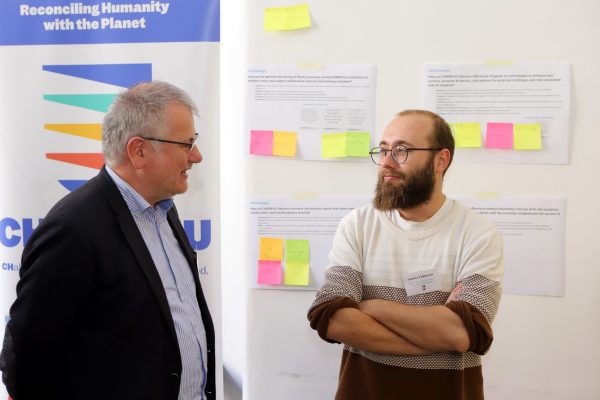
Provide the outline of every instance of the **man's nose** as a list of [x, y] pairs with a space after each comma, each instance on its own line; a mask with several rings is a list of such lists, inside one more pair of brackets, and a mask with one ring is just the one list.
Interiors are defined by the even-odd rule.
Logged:
[[199, 163], [202, 161], [203, 157], [197, 145], [196, 146], [195, 144], [190, 153], [190, 158], [191, 162], [195, 163]]

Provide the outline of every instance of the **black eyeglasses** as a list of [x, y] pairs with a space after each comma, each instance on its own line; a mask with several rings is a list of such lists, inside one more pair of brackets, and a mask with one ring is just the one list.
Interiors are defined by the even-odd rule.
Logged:
[[439, 151], [443, 148], [409, 148], [403, 145], [396, 145], [390, 149], [386, 149], [381, 147], [376, 147], [372, 149], [369, 153], [373, 162], [378, 165], [381, 165], [388, 153], [391, 153], [392, 158], [396, 163], [401, 164], [405, 163], [408, 157], [409, 152], [414, 151]]
[[141, 138], [146, 139], [144, 140], [159, 141], [157, 142], [176, 144], [187, 147], [190, 151], [192, 150], [195, 145], [199, 135], [198, 133], [195, 133], [193, 139], [192, 138], [190, 142], [184, 142], [165, 139], [141, 136]]

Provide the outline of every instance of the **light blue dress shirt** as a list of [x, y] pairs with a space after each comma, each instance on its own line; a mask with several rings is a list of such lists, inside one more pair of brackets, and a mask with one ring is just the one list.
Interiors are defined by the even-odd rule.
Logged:
[[179, 400], [205, 400], [204, 391], [206, 383], [207, 348], [206, 334], [196, 295], [196, 288], [190, 267], [170, 226], [167, 219], [167, 212], [173, 205], [173, 199], [162, 200], [154, 208], [127, 183], [116, 174], [110, 167], [106, 166], [107, 171], [115, 183], [123, 197], [134, 219], [155, 264], [165, 290], [171, 313], [173, 318], [182, 360], [182, 373], [180, 384]]

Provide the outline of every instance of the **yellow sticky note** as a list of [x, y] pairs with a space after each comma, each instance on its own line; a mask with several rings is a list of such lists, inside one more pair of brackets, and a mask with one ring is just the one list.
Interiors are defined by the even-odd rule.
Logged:
[[274, 131], [273, 142], [273, 155], [278, 156], [295, 157], [296, 153], [297, 136], [295, 132], [278, 131]]
[[480, 148], [482, 144], [481, 135], [481, 130], [480, 123], [451, 123], [449, 124], [452, 130], [453, 135], [455, 140], [455, 146], [458, 148]]
[[285, 266], [285, 274], [284, 281], [285, 285], [308, 286], [309, 282], [309, 264], [305, 262], [286, 261]]
[[479, 192], [475, 193], [475, 195], [476, 198], [485, 200], [486, 199], [499, 199], [501, 196], [502, 195], [498, 192]]
[[346, 134], [344, 133], [339, 134], [325, 134], [321, 135], [322, 151], [322, 158], [329, 158], [346, 157]]
[[296, 6], [282, 7], [268, 8], [264, 10], [264, 31], [294, 30], [311, 27], [311, 23], [308, 4], [301, 4]]
[[346, 132], [346, 144], [345, 146], [346, 156], [355, 157], [369, 157], [370, 145], [370, 134], [367, 132]]
[[514, 150], [538, 150], [542, 149], [541, 136], [541, 124], [537, 123], [531, 124], [514, 124]]
[[260, 243], [259, 260], [270, 261], [283, 261], [283, 239], [279, 238], [272, 238], [260, 237]]

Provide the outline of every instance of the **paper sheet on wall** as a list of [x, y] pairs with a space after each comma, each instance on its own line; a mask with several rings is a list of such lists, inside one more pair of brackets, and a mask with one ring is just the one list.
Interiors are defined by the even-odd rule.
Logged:
[[[513, 163], [568, 164], [569, 146], [570, 91], [570, 63], [529, 63], [525, 64], [491, 65], [483, 64], [425, 64], [424, 69], [424, 107], [441, 115], [451, 124], [479, 123], [481, 140], [464, 140], [464, 132], [459, 132], [455, 157], [458, 162]], [[525, 132], [521, 124], [530, 124]], [[534, 129], [538, 125], [542, 130]], [[453, 126], [455, 137], [457, 133]]]
[[[352, 160], [369, 161], [368, 151], [373, 147], [375, 103], [376, 67], [372, 65], [323, 65], [313, 68], [304, 68], [294, 65], [255, 65], [248, 68], [247, 81], [246, 121], [245, 137], [248, 143], [247, 149], [249, 154], [260, 156], [275, 156], [308, 160]], [[285, 152], [277, 152], [274, 145], [259, 145], [263, 137], [273, 138], [278, 130], [296, 135], [293, 150], [289, 145]], [[345, 141], [334, 154], [327, 149], [323, 150], [324, 135], [340, 135]], [[364, 135], [371, 135], [367, 140], [368, 144], [364, 145]], [[360, 140], [360, 146], [355, 145], [358, 136]]]
[[503, 236], [505, 261], [505, 275], [503, 283], [503, 292], [507, 294], [557, 296], [564, 296], [565, 228], [566, 197], [510, 197], [488, 198], [452, 196], [466, 206], [475, 210], [496, 224]]
[[[297, 199], [284, 197], [258, 198], [251, 199], [249, 203], [249, 251], [250, 259], [248, 265], [250, 269], [248, 275], [249, 287], [269, 289], [316, 290], [322, 285], [329, 252], [340, 219], [351, 210], [370, 202], [372, 198], [366, 197], [323, 197], [315, 199]], [[266, 249], [273, 249], [272, 243], [277, 243], [277, 257], [270, 257], [284, 260], [279, 264], [260, 260], [260, 256], [265, 257]], [[283, 242], [283, 254], [279, 251]]]
[[[297, 199], [284, 197], [254, 198], [249, 201], [249, 232], [250, 254], [248, 279], [250, 288], [317, 290], [322, 284], [334, 235], [340, 219], [352, 209], [370, 203], [371, 197], [324, 197], [316, 199]], [[507, 294], [557, 296], [564, 296], [564, 251], [566, 198], [562, 197], [500, 197], [450, 196], [483, 215], [496, 224], [503, 236], [505, 263], [505, 274], [502, 291]], [[278, 252], [276, 257], [267, 257], [279, 260], [277, 266], [267, 266], [260, 258], [265, 257], [265, 249], [273, 249], [272, 243], [277, 243]], [[292, 283], [285, 283], [286, 261], [291, 263], [290, 278]], [[302, 282], [306, 273], [308, 273], [308, 282]], [[281, 268], [276, 270], [265, 268]]]

